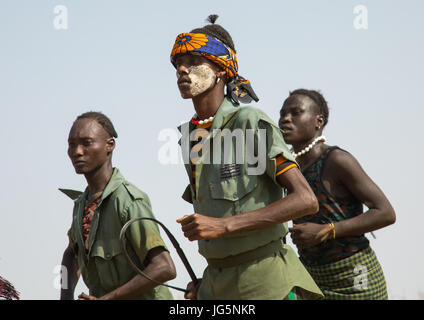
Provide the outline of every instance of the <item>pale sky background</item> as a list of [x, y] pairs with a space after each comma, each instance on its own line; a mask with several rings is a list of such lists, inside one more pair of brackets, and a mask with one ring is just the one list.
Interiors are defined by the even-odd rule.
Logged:
[[[206, 264], [197, 251], [197, 245], [184, 238], [175, 219], [194, 211], [180, 196], [189, 182], [182, 164], [164, 165], [158, 161], [158, 152], [164, 142], [158, 140], [160, 130], [175, 127], [190, 118], [194, 112], [191, 101], [182, 100], [176, 85], [175, 70], [168, 59], [176, 35], [204, 25], [206, 17], [213, 12], [220, 15], [217, 22], [229, 31], [236, 45], [240, 74], [251, 80], [260, 102], [254, 105], [262, 109], [277, 122], [280, 108], [289, 91], [300, 87], [321, 90], [329, 103], [330, 117], [325, 134], [330, 145], [338, 145], [351, 152], [388, 197], [397, 213], [397, 224], [375, 232], [377, 240], [367, 235], [385, 272], [390, 299], [417, 299], [424, 294], [422, 242], [423, 211], [421, 206], [423, 171], [417, 160], [423, 158], [421, 126], [424, 114], [422, 98], [424, 43], [424, 1], [316, 1], [133, 1], [67, 0], [47, 1], [0, 0], [0, 96], [2, 151], [0, 162], [0, 274], [14, 284], [23, 299], [59, 299], [59, 290], [54, 287], [55, 266], [59, 265], [67, 242], [66, 232], [70, 228], [73, 203], [56, 189], [62, 187], [83, 190], [86, 185], [84, 177], [76, 175], [67, 154], [67, 136], [73, 121], [80, 114], [88, 110], [102, 111], [111, 118], [119, 135], [113, 161], [126, 178], [148, 194], [156, 217], [168, 226], [180, 243], [199, 278]], [[68, 30], [58, 30], [53, 26], [55, 5], [64, 5], [68, 10]], [[354, 29], [354, 7], [361, 4], [368, 8], [368, 30]], [[175, 250], [171, 250], [179, 274], [172, 284], [185, 287], [189, 278]], [[88, 291], [80, 279], [76, 294]], [[183, 294], [173, 290], [174, 297], [181, 298]]]

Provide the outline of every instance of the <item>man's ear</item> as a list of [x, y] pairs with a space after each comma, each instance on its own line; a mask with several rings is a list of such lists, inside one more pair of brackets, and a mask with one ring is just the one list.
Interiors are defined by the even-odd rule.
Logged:
[[218, 71], [216, 75], [218, 79], [219, 78], [220, 78], [222, 82], [223, 81], [225, 84], [226, 72], [223, 70], [219, 70], [221, 71]]
[[112, 136], [111, 138], [107, 139], [106, 144], [106, 150], [109, 155], [114, 149], [115, 147], [115, 140]]

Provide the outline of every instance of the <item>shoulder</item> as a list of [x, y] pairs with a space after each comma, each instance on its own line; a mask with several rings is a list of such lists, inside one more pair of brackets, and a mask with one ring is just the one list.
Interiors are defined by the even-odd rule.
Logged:
[[242, 120], [245, 119], [245, 120], [252, 119], [259, 119], [257, 120], [264, 118], [269, 119], [265, 112], [259, 109], [249, 105], [249, 106], [238, 107], [241, 109], [237, 112], [237, 117]]
[[147, 194], [131, 183], [125, 180], [122, 184], [129, 196], [134, 200], [149, 200]]
[[275, 124], [272, 120], [264, 111], [259, 109], [252, 106], [244, 106], [239, 108], [241, 109], [237, 112], [237, 116], [236, 123], [245, 123], [258, 124], [262, 121], [270, 124], [275, 125]]
[[137, 217], [149, 217], [153, 216], [151, 204], [150, 200], [147, 194], [131, 183], [127, 181], [123, 181], [121, 185], [114, 192], [112, 204], [118, 211], [121, 216], [121, 219], [126, 220]]
[[361, 166], [356, 158], [352, 154], [345, 150], [344, 150], [337, 147], [330, 151], [327, 157], [326, 164], [327, 168], [330, 168], [340, 175], [345, 175], [350, 176], [357, 170], [362, 170]]
[[336, 146], [329, 146], [330, 150], [327, 157], [327, 162], [333, 164], [331, 165], [335, 165], [342, 166], [347, 164], [345, 163], [353, 162], [357, 162], [357, 161], [353, 155], [347, 151]]
[[128, 207], [135, 203], [142, 202], [148, 204], [150, 207], [150, 200], [147, 194], [141, 190], [133, 184], [125, 180], [119, 185], [119, 186], [113, 193], [113, 198], [124, 205], [124, 207]]

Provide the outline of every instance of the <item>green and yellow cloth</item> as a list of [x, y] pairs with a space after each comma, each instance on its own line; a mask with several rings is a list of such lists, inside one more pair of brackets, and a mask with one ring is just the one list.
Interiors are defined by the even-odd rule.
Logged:
[[369, 247], [349, 257], [335, 262], [319, 266], [305, 266], [325, 296], [327, 300], [388, 300], [385, 278], [381, 267], [373, 250]]

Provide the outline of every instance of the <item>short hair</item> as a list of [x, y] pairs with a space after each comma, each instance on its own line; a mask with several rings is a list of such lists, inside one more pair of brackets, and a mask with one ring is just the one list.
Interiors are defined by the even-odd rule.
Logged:
[[217, 24], [215, 24], [215, 22], [219, 16], [215, 14], [210, 14], [206, 20], [206, 21], [211, 23], [201, 28], [197, 28], [192, 30], [191, 33], [202, 33], [215, 38], [219, 40], [223, 43], [229, 47], [236, 53], [236, 51], [231, 35], [221, 26]]
[[83, 113], [76, 118], [75, 122], [82, 119], [93, 119], [97, 121], [105, 130], [111, 137], [115, 138], [119, 137], [111, 121], [107, 116], [100, 112], [91, 111]]
[[[320, 112], [320, 113], [324, 118], [324, 122], [323, 126], [324, 126], [328, 123], [329, 115], [329, 110], [327, 102], [322, 94], [318, 91], [314, 90], [301, 89], [297, 89], [293, 91], [291, 91], [289, 97], [290, 97], [294, 95], [299, 95], [306, 96], [311, 99], [318, 108]], [[287, 100], [287, 98], [283, 105], [284, 107], [284, 105]]]

